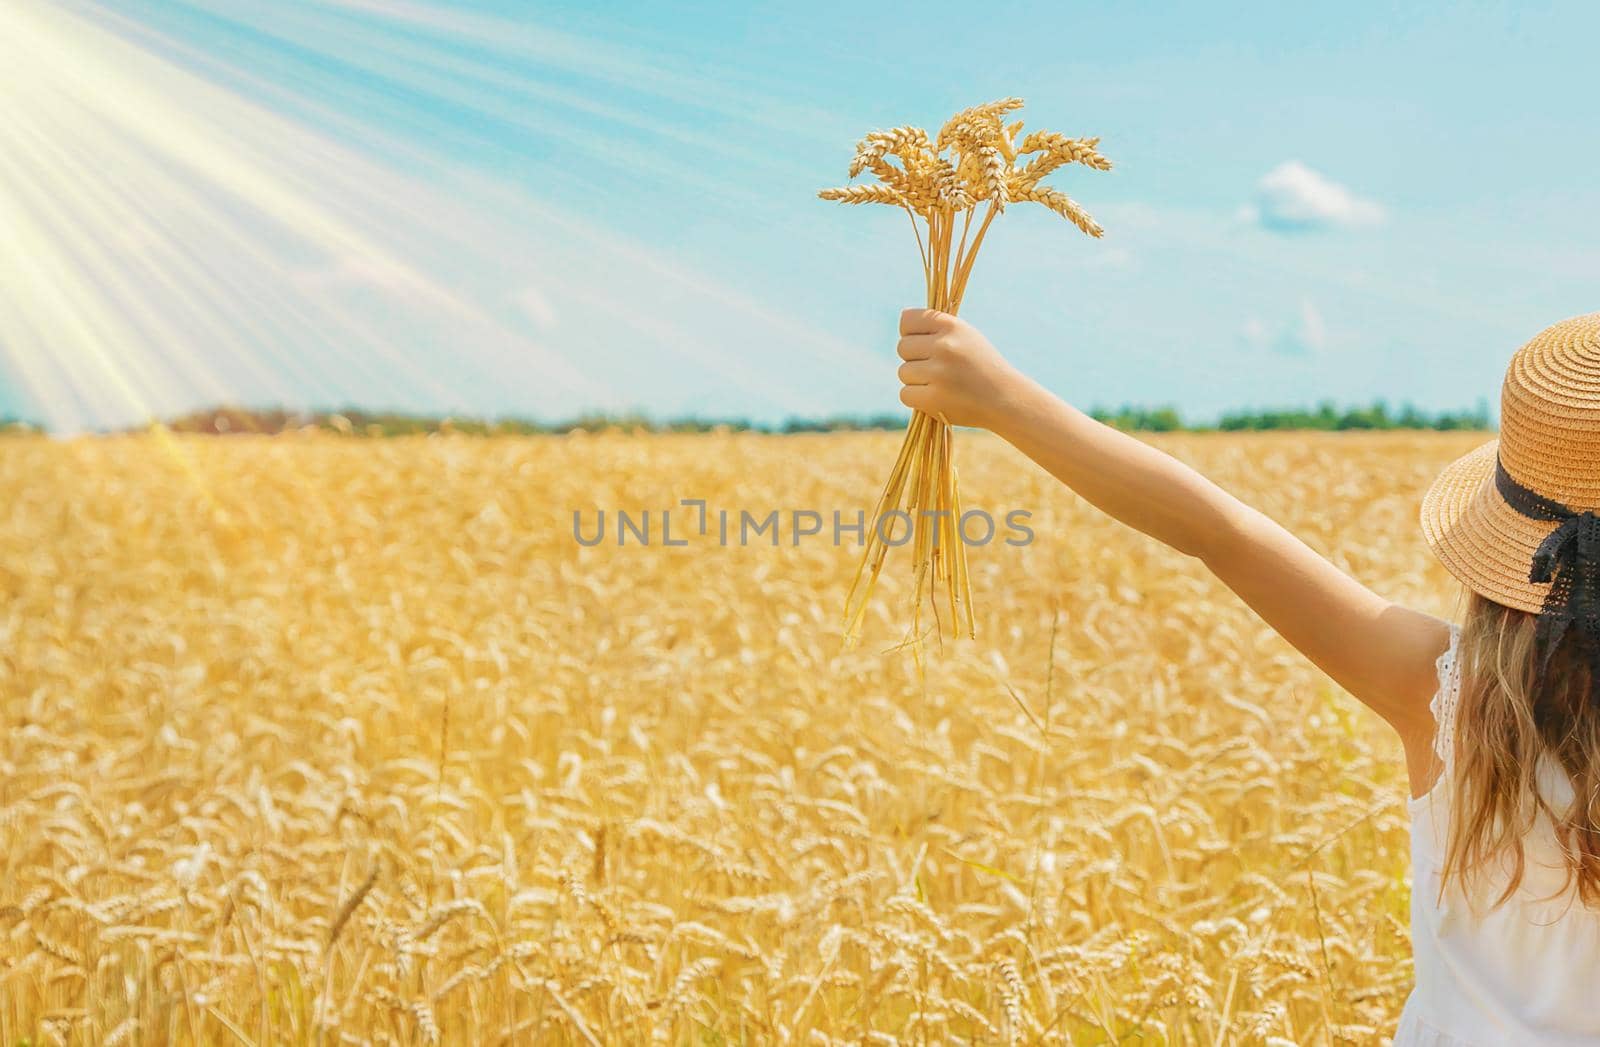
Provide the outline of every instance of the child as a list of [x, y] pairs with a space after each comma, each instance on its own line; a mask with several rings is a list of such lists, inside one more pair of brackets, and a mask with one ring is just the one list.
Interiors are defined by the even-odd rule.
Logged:
[[1399, 1022], [1396, 1045], [1568, 1045], [1600, 1043], [1600, 514], [1600, 313], [1578, 317], [1543, 331], [1514, 356], [1503, 385], [1501, 435], [1443, 470], [1421, 507], [1424, 536], [1444, 565], [1471, 591], [1465, 621], [1459, 626], [1385, 600], [1329, 563], [1281, 526], [1175, 459], [1074, 409], [1013, 369], [972, 325], [942, 312], [911, 308], [900, 317], [901, 401], [949, 423], [990, 428], [1101, 510], [1201, 561], [1293, 645], [1394, 727], [1403, 742], [1411, 793], [1415, 986]]

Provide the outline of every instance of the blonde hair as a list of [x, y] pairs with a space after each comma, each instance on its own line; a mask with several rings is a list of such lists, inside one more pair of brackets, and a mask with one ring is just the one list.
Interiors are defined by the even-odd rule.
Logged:
[[[1455, 712], [1450, 820], [1440, 892], [1454, 879], [1464, 887], [1492, 869], [1509, 869], [1509, 880], [1493, 903], [1497, 907], [1512, 896], [1523, 880], [1526, 864], [1523, 844], [1535, 827], [1546, 818], [1563, 853], [1567, 876], [1562, 892], [1574, 887], [1583, 905], [1600, 908], [1600, 708], [1589, 698], [1590, 668], [1574, 642], [1563, 643], [1553, 654], [1543, 681], [1537, 682], [1536, 615], [1500, 604], [1469, 590], [1458, 656], [1462, 682]], [[1572, 787], [1573, 803], [1559, 809], [1538, 789], [1538, 768], [1546, 759], [1565, 774]]]

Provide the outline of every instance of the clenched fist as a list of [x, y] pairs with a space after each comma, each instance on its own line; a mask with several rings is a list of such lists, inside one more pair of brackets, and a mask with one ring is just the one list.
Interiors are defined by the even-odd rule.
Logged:
[[924, 307], [903, 310], [899, 326], [898, 355], [905, 361], [897, 371], [903, 386], [899, 396], [903, 404], [954, 425], [996, 428], [1026, 384], [1026, 379], [1012, 367], [974, 326], [953, 315]]

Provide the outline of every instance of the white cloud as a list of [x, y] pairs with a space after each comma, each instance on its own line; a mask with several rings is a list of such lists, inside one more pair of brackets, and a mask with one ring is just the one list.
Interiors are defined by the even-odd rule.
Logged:
[[1347, 187], [1331, 180], [1298, 161], [1287, 161], [1268, 172], [1257, 185], [1255, 201], [1240, 210], [1240, 218], [1274, 232], [1301, 232], [1333, 227], [1371, 226], [1379, 223], [1386, 217], [1383, 208], [1375, 202], [1358, 196]]
[[555, 325], [557, 318], [556, 312], [548, 297], [536, 287], [529, 286], [524, 288], [514, 296], [514, 301], [533, 322], [537, 328], [546, 329]]
[[1254, 347], [1262, 347], [1268, 343], [1270, 336], [1268, 325], [1259, 317], [1253, 316], [1246, 319], [1241, 328], [1241, 337], [1245, 343]]
[[1310, 299], [1302, 299], [1297, 333], [1299, 341], [1309, 350], [1320, 350], [1327, 345], [1327, 327], [1320, 312]]
[[1304, 356], [1324, 349], [1329, 342], [1327, 325], [1317, 305], [1308, 298], [1303, 298], [1295, 315], [1273, 325], [1258, 316], [1247, 317], [1240, 329], [1240, 338], [1245, 344], [1258, 349], [1269, 349], [1280, 354], [1292, 356]]

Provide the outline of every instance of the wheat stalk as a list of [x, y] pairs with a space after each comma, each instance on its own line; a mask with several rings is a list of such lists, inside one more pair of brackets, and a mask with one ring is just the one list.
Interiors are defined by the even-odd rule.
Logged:
[[330, 924], [325, 951], [331, 950], [346, 924], [376, 883], [378, 872], [378, 866], [375, 861], [369, 873], [362, 882], [340, 906]]
[[890, 185], [853, 185], [823, 190], [818, 194], [822, 199], [850, 204], [860, 204], [877, 203], [898, 206], [908, 206], [908, 199], [904, 194]]
[[[946, 122], [932, 141], [924, 130], [909, 126], [869, 133], [860, 142], [848, 171], [851, 179], [870, 171], [879, 182], [821, 190], [821, 199], [848, 204], [876, 203], [900, 207], [910, 216], [922, 258], [928, 307], [955, 315], [960, 308], [976, 257], [994, 218], [1013, 202], [1039, 202], [1096, 239], [1104, 234], [1099, 224], [1069, 196], [1038, 184], [1042, 178], [1070, 162], [1105, 171], [1112, 165], [1097, 150], [1099, 138], [1072, 138], [1052, 132], [1034, 132], [1019, 141], [1023, 121], [1004, 123], [1004, 118], [1022, 107], [1022, 99], [1006, 98], [961, 110]], [[975, 636], [968, 564], [960, 533], [961, 495], [948, 422], [916, 412], [869, 522], [862, 558], [846, 598], [844, 632], [846, 646], [858, 640], [869, 600], [901, 521], [909, 517], [911, 555], [914, 584], [912, 620], [906, 641], [921, 664], [922, 612], [925, 600], [934, 614], [933, 630], [943, 636], [940, 593], [952, 627]], [[981, 207], [984, 213], [973, 231], [974, 216]], [[1019, 169], [1018, 159], [1037, 154]]]
[[1015, 198], [1020, 202], [1026, 201], [1039, 203], [1070, 221], [1082, 231], [1092, 237], [1099, 238], [1103, 236], [1104, 230], [1082, 207], [1065, 194], [1047, 187], [1034, 187], [1024, 191]]

